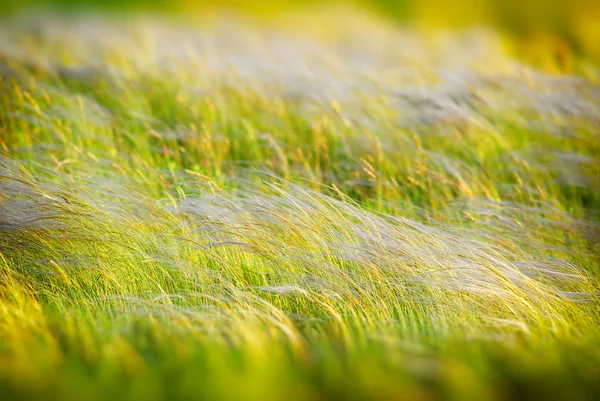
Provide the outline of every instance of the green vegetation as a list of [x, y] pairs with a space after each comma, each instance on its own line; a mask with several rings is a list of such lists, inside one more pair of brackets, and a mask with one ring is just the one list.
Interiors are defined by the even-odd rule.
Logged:
[[[506, 55], [513, 43], [490, 30], [476, 29], [430, 33], [397, 27], [348, 7], [273, 17], [261, 27], [240, 16], [183, 23], [166, 20], [88, 17], [13, 17], [0, 26], [0, 384], [0, 398], [8, 400], [317, 399], [598, 399], [600, 388], [600, 88], [594, 83], [599, 75], [595, 64], [565, 50], [552, 74], [526, 66]], [[580, 76], [562, 75], [565, 57], [572, 57]]]

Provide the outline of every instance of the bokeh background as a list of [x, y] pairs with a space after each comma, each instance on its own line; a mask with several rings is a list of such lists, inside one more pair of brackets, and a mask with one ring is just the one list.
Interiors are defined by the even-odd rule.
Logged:
[[215, 12], [231, 11], [260, 18], [268, 18], [281, 13], [302, 9], [328, 8], [331, 18], [336, 18], [336, 7], [359, 7], [365, 11], [380, 14], [394, 23], [410, 26], [419, 29], [453, 29], [478, 25], [491, 26], [507, 36], [516, 56], [547, 70], [555, 63], [567, 73], [571, 67], [569, 58], [584, 58], [597, 63], [600, 59], [600, 2], [592, 0], [463, 0], [459, 1], [441, 0], [295, 0], [270, 0], [257, 2], [253, 0], [209, 0], [205, 1], [183, 0], [160, 1], [156, 0], [25, 0], [1, 2], [0, 12], [5, 19], [20, 13], [47, 11], [65, 13], [157, 13], [190, 17], [204, 17]]

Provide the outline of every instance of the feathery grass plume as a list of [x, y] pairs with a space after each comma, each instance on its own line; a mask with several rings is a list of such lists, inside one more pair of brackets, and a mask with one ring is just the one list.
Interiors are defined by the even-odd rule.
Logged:
[[294, 31], [294, 27], [262, 28], [238, 21], [206, 22], [200, 27], [153, 20], [106, 20], [99, 17], [49, 18], [12, 20], [0, 29], [0, 394], [13, 399], [49, 398], [64, 399], [389, 399], [447, 398], [497, 399], [540, 396], [593, 400], [600, 392], [600, 298], [600, 91], [591, 76], [549, 75], [512, 59], [503, 50], [503, 37], [491, 30], [476, 29], [428, 37], [366, 17], [350, 32], [340, 20], [325, 37]]

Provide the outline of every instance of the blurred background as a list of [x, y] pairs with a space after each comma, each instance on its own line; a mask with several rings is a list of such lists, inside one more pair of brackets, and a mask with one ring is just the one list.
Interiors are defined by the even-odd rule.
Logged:
[[265, 0], [261, 1], [249, 0], [172, 0], [168, 1], [154, 0], [23, 0], [19, 1], [5, 1], [0, 3], [0, 13], [4, 20], [18, 14], [35, 12], [86, 13], [159, 13], [165, 15], [205, 18], [214, 13], [233, 12], [261, 19], [270, 18], [283, 13], [295, 13], [300, 11], [326, 9], [330, 18], [336, 18], [336, 9], [349, 7], [362, 9], [365, 13], [376, 13], [393, 23], [421, 30], [442, 29], [453, 29], [475, 26], [491, 26], [506, 36], [512, 53], [517, 57], [542, 69], [570, 73], [572, 58], [583, 58], [596, 64], [600, 59], [600, 1], [590, 0], [463, 0], [459, 1], [445, 0]]

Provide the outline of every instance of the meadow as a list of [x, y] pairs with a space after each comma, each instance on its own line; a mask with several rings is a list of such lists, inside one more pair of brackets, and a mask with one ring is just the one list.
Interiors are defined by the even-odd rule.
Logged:
[[236, 14], [193, 21], [168, 16], [28, 15], [4, 19], [0, 27], [0, 397], [4, 400], [129, 400], [244, 399], [267, 400], [371, 399], [408, 400], [598, 399], [600, 395], [600, 73], [595, 59], [543, 41], [538, 46], [547, 51], [537, 65], [518, 59], [514, 39], [485, 26], [446, 30], [406, 28], [364, 11], [342, 7], [331, 11], [284, 14], [261, 22]]

